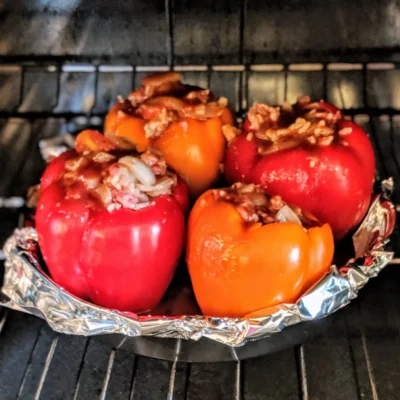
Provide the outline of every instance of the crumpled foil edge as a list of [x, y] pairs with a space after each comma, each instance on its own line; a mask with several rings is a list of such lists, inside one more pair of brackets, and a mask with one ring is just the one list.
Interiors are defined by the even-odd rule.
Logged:
[[[346, 266], [339, 268], [332, 266], [330, 272], [294, 304], [284, 304], [271, 308], [266, 316], [239, 319], [198, 316], [142, 316], [105, 309], [79, 299], [60, 288], [44, 273], [34, 249], [37, 245], [37, 232], [32, 228], [17, 229], [6, 242], [4, 249], [6, 256], [4, 282], [1, 292], [0, 304], [10, 308], [29, 313], [45, 319], [52, 329], [62, 333], [88, 336], [115, 333], [130, 336], [150, 336], [164, 338], [177, 338], [198, 341], [202, 336], [230, 346], [241, 346], [250, 340], [255, 340], [278, 333], [286, 327], [302, 322], [324, 318], [348, 304], [367, 283], [369, 279], [376, 276], [389, 263], [393, 256], [392, 252], [384, 251], [388, 236], [393, 229], [395, 216], [393, 205], [382, 196], [375, 196], [366, 217], [353, 237], [357, 258], [349, 261]], [[388, 179], [383, 184], [388, 185]]]

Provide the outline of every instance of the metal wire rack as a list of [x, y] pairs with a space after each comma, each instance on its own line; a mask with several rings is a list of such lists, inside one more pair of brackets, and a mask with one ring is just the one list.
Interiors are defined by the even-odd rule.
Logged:
[[[143, 66], [127, 63], [111, 64], [108, 59], [81, 57], [12, 57], [0, 56], [0, 107], [0, 121], [3, 134], [10, 142], [13, 135], [19, 139], [14, 142], [23, 146], [23, 151], [32, 152], [40, 139], [65, 131], [76, 131], [88, 125], [101, 127], [103, 117], [119, 95], [125, 96], [140, 83], [140, 79], [145, 75], [157, 71], [166, 71], [171, 69], [182, 72], [186, 82], [210, 88], [217, 93], [228, 97], [229, 103], [239, 116], [254, 102], [261, 101], [270, 104], [280, 104], [285, 100], [293, 101], [300, 95], [308, 94], [314, 99], [326, 99], [343, 109], [345, 114], [365, 127], [374, 143], [378, 159], [377, 178], [392, 176], [396, 183], [400, 176], [400, 96], [396, 90], [396, 83], [400, 77], [400, 64], [393, 62], [344, 62], [324, 62], [217, 65], [185, 65]], [[16, 156], [3, 145], [1, 161], [10, 172], [0, 185], [0, 196], [22, 195], [27, 183], [25, 179], [31, 179], [31, 185], [39, 177], [31, 173], [18, 184], [18, 176], [25, 173], [18, 168], [14, 171], [8, 159]], [[394, 199], [400, 201], [397, 187]], [[20, 159], [29, 162], [24, 154]]]
[[[393, 386], [399, 387], [397, 357], [400, 353], [398, 298], [388, 297], [388, 293], [398, 291], [393, 282], [399, 272], [383, 272], [379, 283], [373, 282], [356, 302], [337, 315], [332, 328], [327, 334], [303, 346], [261, 359], [219, 364], [194, 365], [153, 360], [131, 355], [117, 348], [111, 348], [94, 339], [58, 335], [38, 319], [2, 309], [0, 316], [0, 399], [128, 399], [252, 399], [269, 398], [284, 399], [336, 399], [339, 392], [342, 399], [390, 399]], [[371, 136], [378, 158], [377, 177], [393, 176], [396, 182], [400, 180], [400, 96], [396, 90], [400, 65], [392, 60], [375, 62], [375, 57], [349, 54], [339, 64], [319, 55], [300, 63], [281, 63], [273, 62], [262, 64], [213, 65], [175, 65], [170, 57], [170, 65], [156, 67], [135, 65], [128, 59], [112, 63], [105, 57], [0, 57], [0, 162], [4, 177], [0, 182], [0, 197], [24, 196], [27, 187], [37, 182], [43, 167], [38, 148], [39, 140], [67, 131], [74, 132], [88, 125], [101, 127], [102, 119], [118, 95], [127, 95], [146, 73], [172, 69], [182, 72], [186, 82], [210, 88], [218, 94], [224, 94], [239, 117], [255, 100], [279, 105], [285, 98], [292, 102], [297, 96], [307, 94], [315, 99], [324, 98], [344, 109], [345, 114], [362, 124]], [[4, 240], [18, 222], [18, 210], [2, 210], [1, 236]], [[393, 238], [394, 250], [400, 250], [400, 243], [397, 231]], [[393, 351], [383, 359], [380, 353], [389, 348]], [[400, 202], [400, 191], [396, 189], [394, 199]], [[378, 305], [387, 304], [387, 310]]]

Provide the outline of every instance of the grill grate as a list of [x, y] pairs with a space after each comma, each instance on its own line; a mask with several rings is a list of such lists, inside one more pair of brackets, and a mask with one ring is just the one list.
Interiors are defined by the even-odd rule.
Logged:
[[[398, 360], [400, 356], [400, 336], [399, 289], [394, 283], [400, 274], [393, 267], [384, 271], [378, 281], [372, 281], [355, 302], [336, 315], [329, 332], [299, 347], [258, 359], [218, 364], [188, 364], [155, 360], [132, 355], [89, 338], [65, 336], [55, 333], [40, 319], [4, 309], [0, 310], [0, 399], [155, 399], [232, 399], [249, 400], [265, 398], [302, 400], [315, 399], [395, 399], [400, 387]], [[135, 65], [123, 59], [118, 65], [110, 64], [108, 59], [81, 57], [2, 57], [0, 61], [0, 158], [4, 175], [0, 183], [0, 196], [24, 196], [28, 186], [36, 183], [44, 166], [38, 148], [38, 140], [66, 131], [73, 132], [89, 125], [100, 127], [104, 116], [118, 94], [127, 95], [144, 74], [158, 70], [169, 70], [169, 66], [150, 67]], [[392, 175], [396, 181], [400, 181], [400, 97], [395, 90], [400, 64], [390, 62], [371, 63], [375, 58], [359, 57], [360, 63], [350, 52], [341, 63], [316, 57], [315, 62], [295, 63], [244, 64], [230, 65], [175, 65], [171, 56], [168, 62], [175, 70], [182, 71], [188, 83], [209, 87], [219, 94], [227, 95], [232, 106], [239, 115], [254, 101], [265, 101], [272, 104], [280, 103], [286, 98], [292, 101], [299, 95], [309, 93], [315, 98], [324, 98], [335, 103], [370, 132], [378, 157], [378, 177]], [[18, 211], [2, 209], [1, 237], [4, 241], [18, 221]], [[396, 251], [400, 250], [399, 236], [396, 230], [392, 242]], [[395, 191], [395, 201], [400, 202], [400, 190]], [[172, 55], [175, 45], [171, 38], [169, 45]], [[241, 51], [240, 61], [245, 60]]]

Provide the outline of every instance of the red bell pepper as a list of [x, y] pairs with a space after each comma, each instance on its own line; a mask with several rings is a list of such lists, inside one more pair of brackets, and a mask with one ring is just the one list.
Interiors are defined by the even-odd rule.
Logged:
[[234, 128], [225, 131], [230, 142], [226, 155], [224, 169], [227, 180], [232, 183], [238, 181], [260, 184], [270, 195], [281, 195], [285, 201], [295, 204], [316, 216], [322, 223], [329, 223], [336, 239], [341, 239], [361, 222], [370, 204], [375, 170], [375, 159], [373, 149], [367, 135], [360, 126], [344, 118], [340, 110], [324, 101], [312, 103], [308, 97], [302, 97], [293, 105], [287, 104], [275, 108], [256, 103], [250, 110], [244, 125], [244, 132], [237, 132]]
[[[164, 159], [157, 154], [148, 152], [134, 156], [116, 152], [89, 152], [84, 148], [80, 148], [85, 152], [68, 151], [52, 161], [42, 177], [40, 198], [37, 209], [36, 224], [42, 254], [54, 281], [71, 293], [83, 299], [88, 299], [101, 306], [126, 311], [138, 312], [151, 309], [159, 303], [173, 276], [177, 262], [182, 253], [185, 233], [185, 213], [188, 207], [188, 189], [183, 180], [167, 169]], [[101, 133], [91, 132], [95, 137]]]

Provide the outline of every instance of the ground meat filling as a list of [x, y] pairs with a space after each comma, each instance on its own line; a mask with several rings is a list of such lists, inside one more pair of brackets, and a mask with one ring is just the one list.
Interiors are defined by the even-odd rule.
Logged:
[[341, 111], [331, 112], [321, 107], [320, 102], [312, 102], [308, 96], [298, 98], [296, 103], [292, 105], [286, 102], [280, 107], [272, 107], [262, 104], [256, 103], [249, 109], [248, 116], [252, 132], [248, 139], [257, 141], [259, 153], [263, 155], [273, 153], [277, 151], [293, 148], [303, 144], [311, 146], [329, 146], [333, 141], [340, 140], [346, 135], [350, 133], [352, 128], [338, 129], [338, 121], [343, 118]]
[[253, 184], [236, 183], [228, 188], [213, 190], [214, 196], [217, 201], [225, 201], [233, 204], [245, 222], [249, 223], [260, 222], [263, 224], [267, 224], [279, 222], [296, 222], [307, 228], [320, 225], [317, 219], [310, 214], [304, 212], [297, 206], [288, 205], [280, 196], [267, 196], [260, 186]]
[[232, 125], [227, 124], [222, 127], [223, 136], [224, 135], [229, 145], [240, 133], [241, 135], [241, 130]]
[[220, 116], [227, 105], [226, 98], [217, 98], [208, 90], [186, 85], [181, 82], [182, 77], [179, 73], [173, 72], [164, 73], [147, 76], [142, 79], [142, 86], [129, 95], [127, 99], [119, 99], [121, 113], [139, 117], [147, 121], [144, 128], [147, 138], [157, 138], [167, 129], [170, 124], [183, 118], [192, 118], [200, 120], [204, 120]]
[[60, 181], [66, 189], [66, 198], [72, 198], [77, 199], [85, 196], [89, 206], [97, 207], [103, 206], [110, 212], [117, 209], [124, 208], [136, 210], [149, 206], [154, 198], [163, 195], [169, 195], [177, 182], [177, 176], [168, 170], [165, 160], [160, 153], [150, 150], [138, 155], [129, 154], [101, 152], [95, 153], [87, 152], [67, 161], [66, 170]]

